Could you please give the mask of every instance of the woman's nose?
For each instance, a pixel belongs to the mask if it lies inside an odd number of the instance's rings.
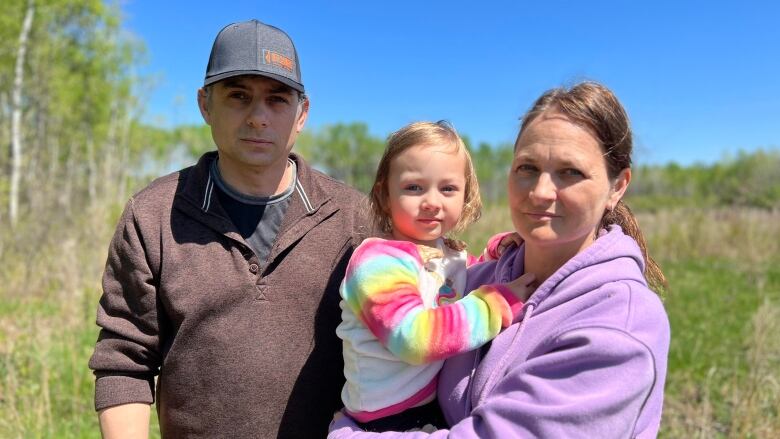
[[[545,173],[541,173],[536,181],[535,185],[532,188],[530,195],[531,199],[538,202],[546,202],[555,200],[557,191],[555,183],[549,174]]]

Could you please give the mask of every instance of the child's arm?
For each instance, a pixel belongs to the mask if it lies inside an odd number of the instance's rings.
[[[420,364],[446,358],[455,354],[477,348],[496,336],[502,328],[509,325],[522,307],[522,303],[508,287],[502,284],[486,285],[475,290],[457,302],[432,309],[425,309],[418,287],[422,262],[415,244],[403,241],[387,241],[379,239],[368,239],[357,248],[350,261],[341,290],[341,294],[347,305],[390,352],[410,364]]]

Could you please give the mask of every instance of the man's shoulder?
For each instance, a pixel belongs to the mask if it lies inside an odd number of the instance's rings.
[[[304,186],[309,185],[316,186],[315,191],[327,197],[342,207],[353,208],[358,207],[362,201],[366,199],[366,195],[345,183],[334,178],[314,168],[303,159],[300,155],[292,154],[292,158],[297,162]]]
[[[349,199],[360,199],[365,198],[365,194],[343,182],[336,179],[322,172],[312,168],[310,168],[311,177],[324,189],[333,194],[338,194],[342,199],[345,197]]]
[[[131,197],[135,205],[150,205],[171,204],[174,197],[181,187],[181,183],[186,180],[193,166],[191,166],[155,179]]]
[[[168,206],[172,205],[174,198],[181,195],[194,199],[205,192],[205,187],[208,183],[209,169],[211,162],[216,156],[216,152],[209,152],[200,157],[197,163],[155,179],[133,196],[133,203],[153,207]]]

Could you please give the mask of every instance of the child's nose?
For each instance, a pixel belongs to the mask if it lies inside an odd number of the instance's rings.
[[[432,194],[428,194],[423,198],[421,207],[425,210],[430,211],[438,211],[441,207],[441,203],[439,199],[436,195]]]

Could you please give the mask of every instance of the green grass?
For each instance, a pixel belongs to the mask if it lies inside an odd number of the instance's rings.
[[[710,412],[706,421],[713,427],[710,433],[725,437],[737,437],[730,434],[733,422],[733,404],[729,394],[748,380],[753,365],[748,359],[754,329],[752,319],[763,303],[780,304],[780,269],[775,265],[764,267],[766,271],[760,274],[740,270],[735,264],[716,260],[692,260],[665,264],[671,288],[665,302],[672,330],[666,388],[667,400],[678,401],[683,405],[706,404]],[[667,405],[666,418],[680,415]],[[664,422],[670,436],[673,422]],[[764,414],[777,417],[777,413]],[[674,437],[688,436],[680,434]]]

